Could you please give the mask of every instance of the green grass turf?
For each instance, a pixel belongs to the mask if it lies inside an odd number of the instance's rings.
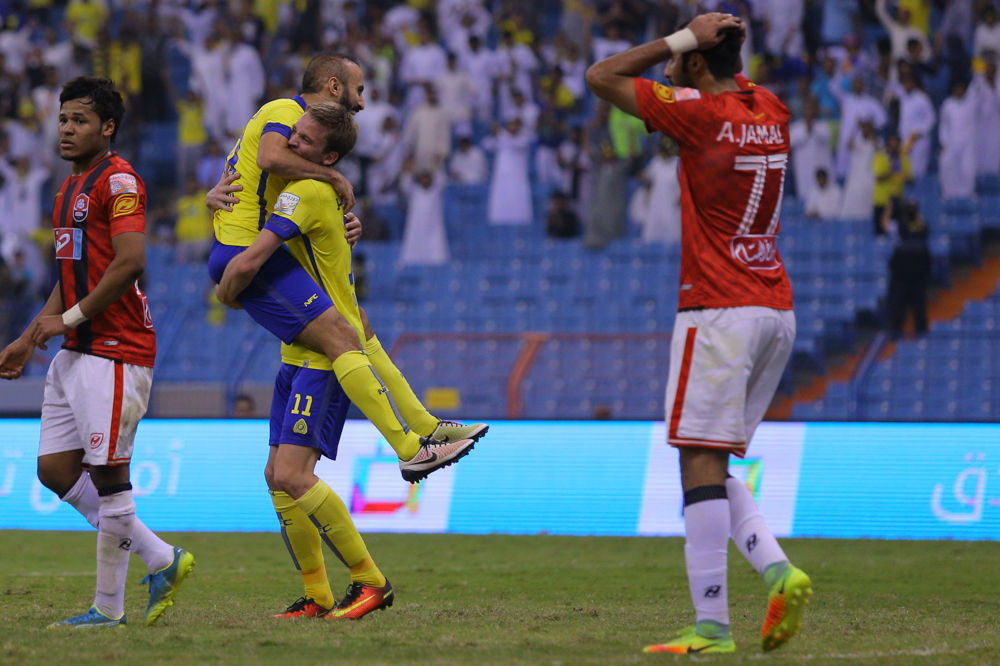
[[[93,598],[95,533],[0,531],[0,663],[14,665],[107,663],[118,660],[134,664],[620,664],[624,663],[829,664],[1000,664],[1000,639],[996,631],[1000,614],[1000,543],[785,540],[788,556],[812,576],[815,592],[801,635],[779,652],[763,655],[758,644],[766,597],[764,585],[735,549],[731,550],[730,602],[737,654],[690,657],[641,654],[642,646],[667,639],[673,631],[692,621],[680,539],[408,535],[366,535],[371,553],[396,586],[396,606],[357,622],[277,621],[270,617],[301,594],[301,585],[278,534],[169,534],[164,537],[196,554],[197,568],[156,628],[142,627],[146,590],[138,584],[146,569],[136,557],[131,562],[126,606],[131,623],[126,629],[46,630],[47,624],[84,611]],[[333,556],[327,555],[328,565],[337,594],[341,594],[348,577]]]

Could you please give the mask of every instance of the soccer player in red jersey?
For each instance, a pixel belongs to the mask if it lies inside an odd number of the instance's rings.
[[[61,91],[59,121],[60,157],[73,163],[73,169],[56,194],[53,218],[56,257],[60,277],[45,306],[22,335],[0,353],[0,379],[18,379],[36,346],[44,350],[50,338],[63,335],[64,343],[49,367],[44,393],[37,474],[41,482],[80,512],[98,531],[96,596],[88,612],[57,624],[64,627],[124,626],[124,592],[130,551],[138,554],[149,569],[150,599],[144,623],[151,626],[173,601],[177,589],[195,565],[192,555],[162,541],[136,518],[128,469],[137,425],[147,408],[156,349],[155,336],[146,298],[137,283],[145,268],[144,238],[146,194],[143,183],[130,164],[110,151],[124,114],[123,99],[111,80],[81,76],[68,82]]]
[[[812,592],[809,577],[791,564],[764,522],[748,489],[728,474],[729,455],[743,457],[754,432],[768,408],[790,355],[795,335],[791,287],[777,248],[784,179],[788,161],[788,110],[773,94],[741,77],[740,48],[746,33],[739,19],[727,14],[703,14],[677,33],[614,56],[592,66],[586,75],[593,93],[646,122],[648,129],[670,135],[680,146],[682,205],[682,258],[679,309],[674,328],[666,406],[669,445],[679,448],[686,530],[685,554],[691,594],[698,622],[666,643],[646,647],[647,652],[695,653],[732,652],[736,648],[730,636],[727,594],[727,543],[729,535],[770,587],[769,604],[762,632],[764,650],[780,647],[799,631],[804,603]],[[646,70],[664,61],[670,86],[639,78]]]

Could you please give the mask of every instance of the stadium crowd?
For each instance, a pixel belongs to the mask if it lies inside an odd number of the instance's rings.
[[[1000,175],[1000,89],[997,78],[1000,31],[997,0],[549,0],[545,2],[462,0],[236,0],[228,3],[193,0],[8,0],[0,4],[0,155],[0,286],[8,304],[0,330],[18,331],[36,296],[50,284],[49,200],[70,168],[56,154],[60,83],[85,72],[110,77],[127,96],[127,118],[116,149],[141,170],[150,192],[149,217],[154,240],[175,245],[177,261],[203,262],[213,232],[203,198],[222,173],[224,161],[247,120],[263,101],[296,94],[305,64],[320,49],[347,52],[364,67],[366,89],[357,147],[340,169],[355,185],[367,240],[403,237],[401,263],[444,263],[450,256],[443,215],[449,186],[480,187],[489,200],[487,224],[526,225],[534,220],[533,196],[549,196],[547,227],[550,237],[581,237],[585,246],[598,249],[626,233],[626,223],[639,225],[646,242],[679,243],[680,227],[677,145],[647,135],[642,122],[594,100],[584,83],[588,65],[639,43],[670,33],[701,10],[740,13],[749,27],[743,61],[749,78],[779,94],[792,111],[792,167],[786,193],[802,200],[809,219],[872,219],[877,234],[887,230],[886,206],[910,183],[937,171],[944,198],[970,197],[978,176]],[[166,156],[170,169],[144,169]]]

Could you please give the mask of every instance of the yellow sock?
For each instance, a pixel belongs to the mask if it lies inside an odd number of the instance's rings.
[[[375,580],[385,580],[371,559],[364,542],[353,523],[348,510],[342,501],[321,479],[295,503],[310,519],[321,537],[347,567],[352,568],[353,580],[353,566],[370,564],[364,571],[366,576]],[[374,575],[368,570],[374,568]],[[379,586],[386,584],[382,582]]]
[[[377,587],[383,587],[386,583],[386,579],[375,564],[369,554],[363,561],[350,567],[351,578],[353,582],[358,582],[367,585],[371,585]]]
[[[411,430],[424,437],[430,437],[437,427],[439,420],[428,412],[414,393],[404,376],[398,369],[384,350],[376,335],[364,343],[364,350],[374,368],[389,390],[401,415]]]
[[[305,586],[305,596],[311,598],[326,608],[332,608],[335,600],[328,582],[322,550],[322,543],[318,532],[308,517],[288,494],[278,491],[271,491],[270,495],[281,526],[282,537],[296,567],[302,576]]]
[[[323,566],[317,569],[300,571],[305,585],[305,596],[312,599],[321,606],[328,609],[332,608],[336,603],[330,587],[325,566]],[[314,528],[314,532],[319,535]]]
[[[360,351],[351,351],[340,356],[332,363],[335,373],[344,391],[350,399],[376,427],[393,448],[401,460],[411,460],[420,448],[420,435],[409,429],[403,421],[396,408],[393,397],[380,378],[366,355]]]

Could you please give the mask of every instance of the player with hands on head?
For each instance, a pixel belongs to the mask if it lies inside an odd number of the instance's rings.
[[[36,346],[44,351],[52,338],[62,336],[65,341],[49,366],[43,399],[38,464],[38,480],[81,513],[97,531],[97,585],[93,605],[86,613],[52,625],[71,627],[124,626],[124,593],[130,551],[139,555],[149,570],[149,599],[144,623],[151,626],[173,602],[178,589],[195,565],[192,555],[161,540],[136,517],[128,470],[137,426],[147,408],[157,344],[146,298],[137,283],[145,268],[145,187],[131,165],[110,150],[125,114],[122,97],[110,80],[84,76],[69,81],[61,91],[58,121],[60,158],[72,162],[72,172],[56,194],[53,218],[58,281],[45,305],[21,336],[0,353],[0,378],[19,379]]]
[[[770,404],[791,353],[795,332],[791,287],[778,250],[781,202],[788,159],[788,110],[773,94],[743,78],[740,50],[746,31],[739,18],[718,12],[697,16],[688,26],[667,37],[620,53],[590,67],[586,79],[593,93],[645,122],[648,129],[672,137],[680,147],[682,206],[682,256],[679,310],[674,327],[666,402],[668,443],[679,449],[686,532],[685,556],[690,590],[698,621],[665,643],[648,646],[646,652],[693,653],[733,652],[736,648],[730,634],[727,589],[727,544],[729,535],[769,586],[768,609],[761,633],[764,650],[780,647],[799,632],[803,608],[812,592],[809,577],[791,564],[767,527],[747,486],[728,474],[729,455],[743,457],[754,432]],[[670,86],[639,77],[663,61]]]

